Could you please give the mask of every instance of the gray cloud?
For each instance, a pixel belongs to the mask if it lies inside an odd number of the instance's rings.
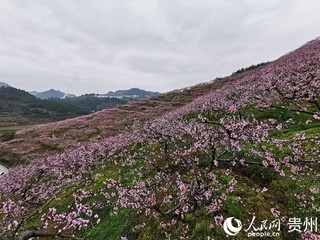
[[[22,89],[39,91],[54,88],[73,93],[97,92],[101,93],[112,90],[137,87],[164,92],[225,76],[242,67],[268,60],[273,60],[312,39],[319,36],[320,15],[318,13],[320,2],[316,0],[268,0],[264,1],[248,0],[201,0],[197,1],[187,0],[170,1],[166,0],[93,0],[89,1],[81,0],[56,1],[44,0],[2,0],[0,4],[0,80]]]

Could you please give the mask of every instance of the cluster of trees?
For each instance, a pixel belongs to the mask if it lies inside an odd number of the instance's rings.
[[[0,88],[0,107],[2,112],[19,115],[28,118],[29,120],[45,118],[62,119],[87,114],[88,112],[78,107],[71,104],[46,100],[42,100],[37,98],[33,96],[27,92],[22,90],[10,87]]]
[[[59,120],[82,115],[108,108],[112,108],[126,103],[129,101],[113,98],[98,98],[93,95],[84,95],[79,97],[62,99],[55,99],[43,100],[39,99],[25,91],[10,87],[0,88],[0,108],[2,112],[24,116],[29,120],[39,120],[46,118],[53,120]]]
[[[256,64],[250,65],[252,66],[242,68],[232,73],[233,75],[243,73],[247,71],[253,70],[257,68],[265,65],[269,63],[270,62],[261,62],[263,63]]]
[[[103,109],[112,108],[117,106],[125,104],[129,101],[115,98],[99,98],[94,96],[94,94],[87,94],[79,97],[62,99],[63,100],[57,99],[51,101],[66,102],[80,108],[88,112],[92,112],[99,111]]]

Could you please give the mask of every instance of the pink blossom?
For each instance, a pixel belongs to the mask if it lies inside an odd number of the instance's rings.
[[[215,216],[215,219],[214,217],[216,225],[220,226],[221,227],[222,227],[224,218],[222,217],[224,216],[219,215],[221,216]]]

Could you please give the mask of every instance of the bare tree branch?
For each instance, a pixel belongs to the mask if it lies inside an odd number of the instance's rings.
[[[69,235],[59,234],[54,233],[41,230],[28,230],[23,232],[22,232],[20,236],[19,240],[27,240],[31,238],[38,237],[56,237],[56,236],[61,238],[77,240],[83,240],[83,238],[79,238],[74,236]]]

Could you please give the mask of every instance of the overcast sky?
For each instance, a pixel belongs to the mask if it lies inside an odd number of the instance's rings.
[[[95,92],[104,94],[110,90],[125,89],[136,87],[163,92],[192,85],[228,75],[239,68],[269,60],[273,60],[315,38],[320,36],[320,0],[314,0],[180,0],[31,0],[0,0],[0,80],[20,89],[42,91],[54,88],[65,92],[78,94]]]

